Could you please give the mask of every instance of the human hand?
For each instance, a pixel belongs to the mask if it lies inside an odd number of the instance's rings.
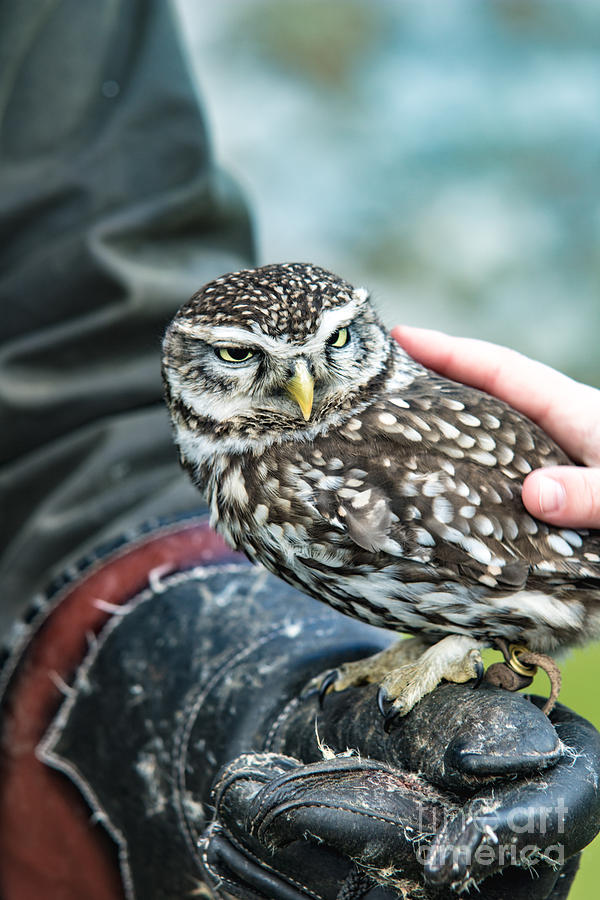
[[[487,392],[508,403],[534,421],[556,441],[577,465],[573,466],[554,466],[536,470],[526,477],[522,490],[522,501],[532,515],[558,526],[589,528],[600,528],[600,391],[571,379],[548,366],[530,359],[511,349],[480,340],[455,337],[433,330],[398,325],[391,333],[409,354],[423,364],[447,377]]]

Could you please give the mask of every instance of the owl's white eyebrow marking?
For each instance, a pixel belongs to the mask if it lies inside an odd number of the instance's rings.
[[[271,353],[276,353],[281,350],[281,342],[261,332],[229,325],[217,326],[208,326],[175,320],[174,325],[178,331],[186,335],[211,344],[220,344],[225,345],[229,342],[246,346],[250,344],[257,346]]]
[[[323,312],[319,326],[315,333],[303,346],[312,348],[314,341],[314,348],[320,347],[336,330],[349,324],[357,311],[368,299],[368,293],[363,289],[358,289],[353,292],[352,299],[349,303],[331,309],[327,309]]]
[[[327,339],[339,328],[349,324],[357,311],[368,300],[368,294],[363,288],[353,292],[352,300],[342,306],[324,310],[320,323],[315,333],[301,344],[293,343],[293,336],[289,336],[287,341],[282,338],[275,338],[265,333],[255,325],[247,329],[230,325],[207,326],[175,319],[174,327],[180,332],[188,336],[214,344],[231,342],[246,346],[253,345],[279,358],[290,358],[302,353],[320,350]]]

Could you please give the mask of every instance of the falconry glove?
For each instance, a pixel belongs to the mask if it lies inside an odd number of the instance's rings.
[[[214,817],[201,842],[208,881],[217,889],[249,899],[317,897],[327,900],[396,897],[420,899],[450,897],[475,884],[481,897],[494,900],[507,896],[548,900],[566,896],[578,865],[577,851],[591,840],[600,825],[600,805],[593,779],[600,749],[599,734],[587,722],[560,705],[553,714],[553,728],[532,702],[488,687],[477,698],[469,688],[445,686],[423,701],[388,738],[372,717],[372,691],[358,689],[336,699],[330,716],[317,712],[309,701],[299,701],[286,723],[276,723],[270,746],[297,746],[303,758],[326,757],[303,764],[296,758],[271,752],[243,754],[222,769],[213,788]],[[369,754],[367,759],[356,751],[335,755],[309,723],[314,716],[337,747],[364,729],[365,740],[351,743]],[[441,721],[446,721],[448,742],[436,731]],[[419,761],[427,766],[428,777],[423,776]]]
[[[267,900],[282,898],[422,898],[454,896],[457,889],[476,883],[483,898],[520,897],[558,899],[575,870],[577,854],[599,828],[600,739],[594,727],[559,705],[549,720],[528,698],[486,685],[441,685],[386,733],[370,685],[324,696],[305,688],[316,673],[385,648],[387,636],[303,596],[228,550],[202,517],[152,526],[70,569],[27,614],[3,671],[5,735],[0,818],[11,826],[0,830],[3,887],[6,900],[20,900],[34,883],[51,900],[59,883],[61,899],[171,900],[205,894]]]

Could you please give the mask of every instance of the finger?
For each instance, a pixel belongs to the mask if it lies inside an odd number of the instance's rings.
[[[537,362],[511,349],[480,340],[454,337],[433,330],[400,326],[391,332],[409,354],[425,365],[448,377],[485,391],[505,401],[539,424],[575,460],[590,465],[600,464],[600,391],[578,382],[542,363]]]
[[[585,468],[565,466],[540,469],[533,472],[525,479],[522,490],[522,499],[529,512],[533,515],[554,524],[567,527],[600,528],[600,468]]]

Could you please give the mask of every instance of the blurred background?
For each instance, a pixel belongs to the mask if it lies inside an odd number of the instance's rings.
[[[212,4],[176,0],[218,162],[241,184],[254,215],[259,262],[312,261],[372,290],[380,311],[389,325],[402,321],[505,343],[600,388],[600,208],[598,202],[600,164],[600,5],[584,0],[498,0],[494,4],[471,0],[240,0]],[[574,652],[563,664],[564,687],[560,698],[600,726],[600,647]],[[599,840],[586,854],[570,900],[596,898],[600,867]],[[548,690],[541,677],[535,685],[541,694]]]

